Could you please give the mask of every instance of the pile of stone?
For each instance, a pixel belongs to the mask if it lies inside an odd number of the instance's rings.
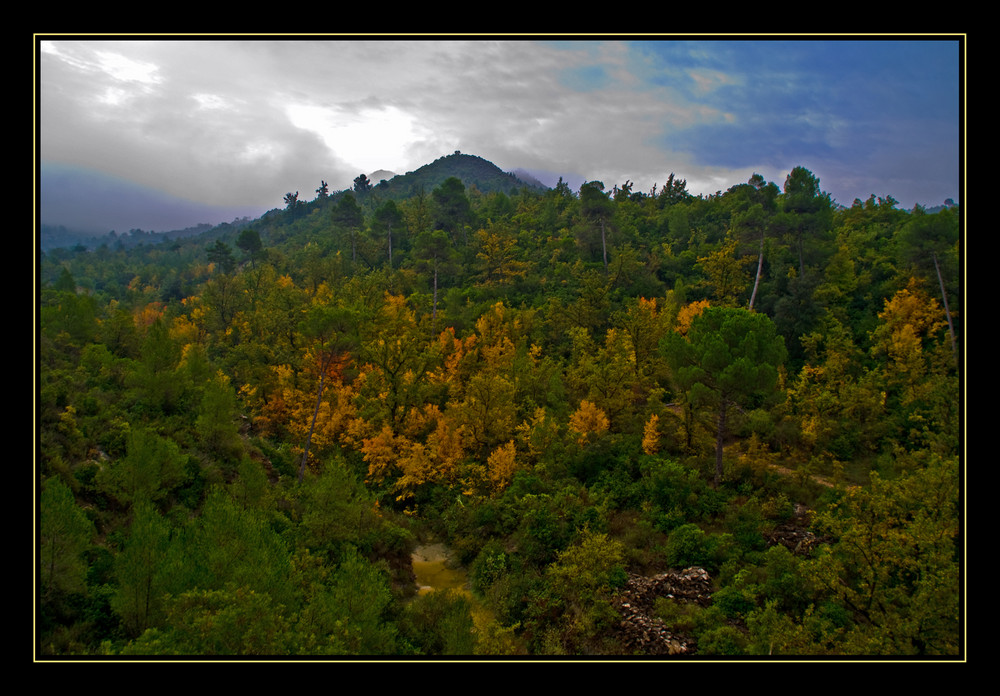
[[[810,521],[808,508],[796,503],[794,515],[786,521],[778,525],[771,531],[764,535],[769,546],[780,544],[786,547],[795,554],[805,555],[811,552],[817,544],[825,540],[818,537],[808,529]]]
[[[711,600],[711,582],[708,574],[703,568],[689,568],[679,572],[669,572],[650,577],[646,577],[630,574],[626,585],[618,597],[618,610],[621,617],[620,627],[623,634],[622,640],[629,652],[647,655],[678,655],[691,654],[695,648],[693,641],[687,636],[671,632],[663,621],[652,616],[656,599],[662,597],[707,606]]]

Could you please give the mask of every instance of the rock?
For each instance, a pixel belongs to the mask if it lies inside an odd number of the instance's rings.
[[[708,573],[703,568],[689,568],[679,572],[668,572],[649,577],[630,574],[625,587],[618,596],[617,608],[621,617],[620,628],[623,634],[622,642],[630,652],[651,655],[680,655],[693,653],[695,645],[689,637],[672,633],[663,621],[651,615],[658,597],[669,597],[677,601],[694,602],[706,607],[711,601],[711,582]]]

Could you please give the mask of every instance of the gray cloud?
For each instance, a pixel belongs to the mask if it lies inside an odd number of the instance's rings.
[[[249,210],[277,207],[286,191],[312,192],[323,178],[335,189],[348,187],[356,174],[381,168],[408,171],[457,149],[488,158],[503,168],[545,169],[570,180],[600,179],[609,186],[630,179],[640,191],[664,181],[671,172],[687,179],[694,193],[710,193],[744,181],[754,170],[779,183],[794,165],[810,166],[841,203],[871,193],[892,195],[906,205],[958,196],[957,53],[940,52],[936,44],[781,42],[651,42],[383,40],[55,41],[43,43],[40,59],[40,154],[42,162],[96,171],[199,204]]]

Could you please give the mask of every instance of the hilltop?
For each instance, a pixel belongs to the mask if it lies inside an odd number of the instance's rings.
[[[398,175],[379,184],[377,188],[383,196],[397,200],[407,198],[422,190],[429,192],[451,177],[459,178],[467,187],[475,187],[483,193],[500,192],[510,194],[515,193],[524,188],[541,191],[547,188],[536,180],[528,181],[519,177],[512,173],[502,171],[497,165],[481,157],[457,152],[441,157],[413,171]]]

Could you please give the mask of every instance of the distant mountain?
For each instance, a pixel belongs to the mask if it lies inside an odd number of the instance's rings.
[[[518,192],[523,188],[544,191],[547,187],[534,179],[528,181],[512,173],[503,171],[493,163],[478,156],[463,154],[457,151],[450,155],[444,156],[416,170],[402,175],[398,175],[376,186],[381,195],[395,199],[403,199],[413,195],[422,189],[427,193],[438,187],[448,178],[455,177],[462,181],[467,188],[474,186],[483,193],[500,192],[509,194]]]
[[[389,180],[398,175],[396,173],[388,170],[380,169],[368,175],[370,181],[376,184],[383,180]]]

